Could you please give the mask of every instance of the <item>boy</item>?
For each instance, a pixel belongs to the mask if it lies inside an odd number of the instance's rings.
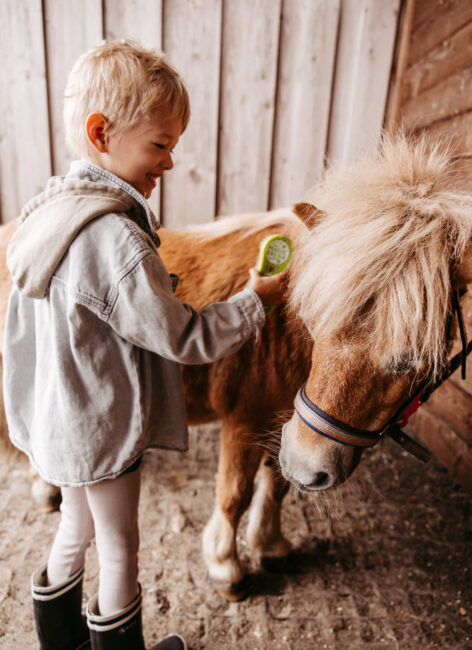
[[[44,193],[32,199],[23,210],[7,256],[14,286],[10,297],[5,331],[4,374],[5,408],[12,442],[26,454],[43,479],[62,488],[61,520],[46,566],[39,567],[31,577],[36,626],[42,650],[67,650],[90,647],[94,650],[144,649],[141,622],[141,590],[138,580],[138,511],[141,457],[148,447],[187,449],[187,427],[179,363],[209,363],[235,351],[249,338],[259,332],[265,320],[263,305],[278,304],[282,301],[283,277],[261,278],[253,270],[248,287],[225,303],[211,305],[199,313],[173,297],[173,284],[157,252],[157,224],[146,202],[160,177],[173,166],[172,152],[189,121],[189,98],[181,78],[160,55],[129,42],[103,44],[79,58],[70,75],[65,95],[64,114],[66,139],[81,160],[73,162],[66,178],[51,178]],[[88,602],[86,625],[80,613],[85,551],[95,535],[100,567],[98,594]],[[186,648],[181,636],[172,635],[153,648]]]

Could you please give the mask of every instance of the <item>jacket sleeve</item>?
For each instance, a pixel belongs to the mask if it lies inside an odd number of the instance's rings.
[[[110,326],[121,336],[135,345],[156,353],[165,358],[184,364],[199,364],[213,362],[236,351],[251,337],[259,332],[266,320],[262,303],[256,293],[248,288],[236,294],[226,302],[214,303],[198,312],[174,296],[170,278],[159,256],[155,254],[148,254],[118,281],[116,298],[108,320]]]

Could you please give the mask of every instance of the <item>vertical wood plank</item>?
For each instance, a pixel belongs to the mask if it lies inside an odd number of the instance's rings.
[[[271,207],[281,207],[295,202],[313,185],[320,180],[323,169],[327,138],[333,71],[336,52],[336,41],[339,16],[340,0],[284,0],[283,4],[281,37],[279,59],[279,71],[274,138],[273,164],[271,178]]]
[[[48,91],[50,111],[52,167],[52,174],[66,174],[71,160],[77,155],[69,151],[64,138],[62,115],[63,109],[63,97],[68,75],[77,58],[85,51],[99,44],[103,37],[102,28],[102,9],[101,0],[83,0],[79,3],[68,3],[61,0],[44,0],[46,47],[46,51],[48,78]]]
[[[68,70],[78,55],[104,38],[136,38],[146,46],[167,50],[169,61],[181,71],[191,92],[192,120],[176,151],[176,167],[165,180],[161,201],[167,224],[173,227],[212,218],[215,212],[226,213],[264,209],[293,202],[321,175],[330,90],[334,84],[328,134],[328,151],[333,158],[351,159],[365,143],[376,143],[382,119],[395,26],[395,16],[400,0],[199,0],[84,0],[79,3],[49,0],[2,0],[0,7],[4,35],[0,44],[3,56],[1,105],[2,110],[0,186],[4,220],[13,217],[24,202],[43,186],[50,173],[65,173],[70,159],[62,138],[62,94]],[[333,59],[339,9],[341,13],[335,77],[333,82]],[[153,210],[159,215],[159,190],[155,191],[150,203]],[[49,146],[49,122],[52,128]]]
[[[1,78],[0,168],[1,206],[2,221],[6,222],[14,218],[26,201],[43,188],[51,172],[47,95],[41,0],[1,0],[0,5],[0,23],[2,27],[2,36],[0,40]]]
[[[125,38],[137,40],[145,47],[153,48],[160,52],[162,48],[162,0],[104,0],[104,24],[105,40],[110,41]],[[160,219],[160,188],[158,183],[148,202],[156,217]]]
[[[193,223],[211,220],[215,217],[219,87],[222,0],[171,0],[164,3],[164,47],[170,63],[176,67],[183,76],[189,92],[191,104],[191,117],[189,125],[177,147],[174,157],[174,169],[163,178],[162,216],[166,227],[176,227]]]
[[[342,6],[338,53],[336,69],[328,146],[328,156],[331,161],[350,162],[360,154],[375,149],[381,130],[390,76],[393,49],[399,5],[399,0],[343,0]]]
[[[240,0],[236,2],[225,0],[223,7],[223,40],[221,86],[219,164],[217,213],[221,214],[267,209],[269,198],[269,183],[273,126],[279,28],[280,0]]]
[[[162,0],[106,0],[105,5],[104,27],[106,40],[115,40],[123,38],[136,39],[144,46],[158,50],[162,50]]]

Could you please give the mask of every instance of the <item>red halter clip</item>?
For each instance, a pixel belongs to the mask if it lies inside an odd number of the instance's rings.
[[[418,409],[422,404],[421,397],[423,396],[418,395],[410,405],[406,409],[397,421],[396,423],[398,427],[402,428],[407,425],[410,418]]]

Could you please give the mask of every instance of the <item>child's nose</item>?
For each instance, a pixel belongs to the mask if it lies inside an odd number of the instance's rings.
[[[172,157],[171,152],[167,151],[167,156],[165,157],[163,165],[166,170],[168,170],[172,169],[174,165]]]

